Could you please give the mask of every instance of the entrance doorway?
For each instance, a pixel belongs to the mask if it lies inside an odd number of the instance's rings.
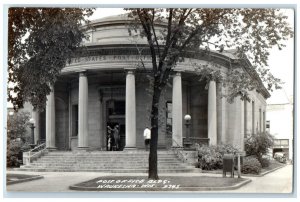
[[[116,151],[121,151],[124,149],[125,145],[125,101],[123,100],[117,100],[111,99],[106,102],[106,111],[107,115],[106,126],[107,126],[106,133],[107,137],[106,138],[106,150],[109,151],[118,150]],[[116,126],[118,125],[119,134],[118,147],[116,145],[114,140],[112,136],[110,136],[110,129],[108,128],[114,129],[115,125]]]

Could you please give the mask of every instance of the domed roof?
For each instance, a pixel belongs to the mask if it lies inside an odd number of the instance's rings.
[[[91,21],[90,24],[96,26],[96,25],[109,24],[113,24],[122,22],[127,21],[130,19],[131,18],[129,18],[127,13],[123,14],[121,14],[109,16],[94,20]]]

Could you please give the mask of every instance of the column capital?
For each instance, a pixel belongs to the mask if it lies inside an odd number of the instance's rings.
[[[83,76],[87,76],[87,70],[80,70],[82,71],[77,71],[77,72],[79,75],[79,77]]]
[[[129,74],[134,74],[136,69],[137,68],[125,68],[126,73]]]
[[[182,71],[174,71],[173,76],[181,76]]]

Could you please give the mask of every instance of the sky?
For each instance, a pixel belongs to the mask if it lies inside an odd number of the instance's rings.
[[[294,81],[293,83],[294,59],[294,40],[293,38],[285,42],[287,46],[280,51],[275,46],[270,52],[269,62],[269,66],[270,70],[274,76],[281,79],[284,83],[282,86],[284,93],[277,91],[270,92],[271,96],[270,102],[274,102],[279,101],[281,96],[285,94],[289,97],[293,95],[293,89]],[[127,12],[120,8],[97,8],[90,20],[94,20],[100,18],[108,16],[121,14]],[[294,28],[294,11],[291,9],[282,9],[281,12],[288,16],[288,21]]]

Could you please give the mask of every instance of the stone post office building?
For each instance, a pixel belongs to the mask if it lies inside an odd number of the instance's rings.
[[[151,96],[149,92],[149,81],[148,76],[151,69],[151,59],[147,48],[147,41],[137,36],[129,36],[127,27],[128,21],[123,15],[118,15],[95,20],[91,24],[95,29],[88,32],[90,36],[89,40],[85,42],[87,54],[73,59],[71,64],[62,69],[61,75],[55,84],[53,92],[49,95],[45,112],[32,112],[36,123],[35,134],[35,141],[46,140],[47,149],[68,150],[84,149],[93,150],[107,150],[107,125],[114,126],[116,123],[120,125],[121,146],[120,150],[127,148],[144,148],[143,130],[150,125]],[[200,82],[193,63],[202,64],[208,64],[210,68],[217,68],[212,64],[217,64],[221,72],[226,72],[230,64],[239,59],[229,51],[211,53],[211,60],[204,56],[199,55],[188,57],[182,62],[177,65],[170,79],[170,84],[163,93],[160,105],[161,110],[158,148],[167,148],[182,146],[187,133],[193,142],[204,143],[215,145],[221,143],[231,144],[243,150],[246,135],[265,130],[266,100],[270,95],[266,89],[251,92],[251,102],[243,101],[238,98],[231,104],[219,95],[226,90],[216,81],[210,81],[207,90],[205,82]],[[183,118],[185,114],[190,114],[192,118],[187,132]],[[144,67],[140,65],[141,58],[144,63]],[[143,51],[140,56],[138,50]]]

